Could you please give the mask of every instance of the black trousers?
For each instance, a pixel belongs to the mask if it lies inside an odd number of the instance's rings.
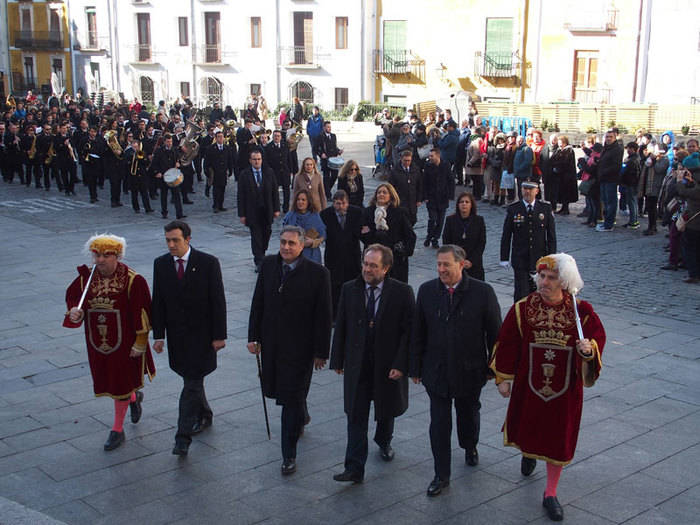
[[[145,211],[150,211],[151,209],[150,200],[148,192],[148,182],[146,176],[135,176],[129,175],[131,199],[132,206],[135,211],[139,211],[138,197],[141,196],[141,201]]]
[[[31,164],[25,164],[25,182],[26,186],[30,186],[33,176],[35,181],[36,188],[41,188],[41,166],[33,161]]]
[[[112,203],[119,203],[121,199],[122,179],[122,175],[121,171],[117,166],[109,172],[110,190],[110,198]]]
[[[43,176],[44,188],[48,189],[51,185],[51,179],[52,169],[50,165],[45,165],[47,164],[42,163],[41,170],[42,168]]]
[[[176,212],[176,217],[178,218],[182,217],[183,213],[181,195],[179,186],[177,187],[170,187],[161,178],[159,190],[160,190],[161,212],[167,216],[168,210],[168,197],[169,189],[172,194]]]
[[[271,225],[267,220],[265,208],[258,208],[257,217],[252,218],[250,217],[247,218],[247,223],[251,236],[251,246],[254,262],[257,266],[262,262],[269,244],[269,240],[271,235]]]
[[[373,399],[372,386],[369,382],[362,381],[358,384],[354,406],[354,413],[347,416],[347,427],[348,437],[345,460],[345,469],[363,475],[368,453],[368,426],[370,403]],[[381,447],[389,445],[393,436],[394,424],[394,417],[389,417],[377,420],[374,441]]]
[[[213,190],[213,194],[212,209],[222,209],[224,206],[224,200],[228,177],[226,173],[215,173],[212,179]]]
[[[74,187],[77,180],[76,167],[75,163],[71,162],[67,165],[63,166],[59,168],[59,172],[62,186],[62,189],[67,192],[74,193]]]
[[[434,462],[435,475],[442,480],[449,480],[451,473],[451,444],[452,422],[452,398],[429,394],[430,402],[430,414],[431,418],[429,430],[430,439]],[[478,443],[480,427],[480,412],[481,405],[479,400],[482,384],[476,382],[466,396],[454,398],[454,403],[456,414],[457,431],[459,446],[466,450],[473,450]]]
[[[188,199],[187,195],[193,193],[194,181],[194,177],[195,171],[191,164],[186,166],[181,166],[180,170],[183,174],[182,193],[184,200]]]
[[[84,181],[87,185],[89,192],[91,200],[97,200],[97,188],[98,172],[100,171],[98,168],[91,165],[83,165],[83,175]]]
[[[332,193],[332,189],[337,179],[338,175],[338,170],[332,169],[328,165],[328,158],[324,159],[321,159],[321,164],[323,176],[324,188],[326,195],[327,199],[330,200]]]
[[[514,269],[514,303],[530,294],[532,292],[536,290],[536,286],[534,281],[531,276],[529,271],[527,270]]]
[[[297,454],[296,446],[302,429],[304,424],[304,409],[305,401],[302,397],[302,399],[286,401],[282,402],[281,425],[281,443],[282,455],[284,459],[295,459]]]
[[[21,182],[24,183],[24,173],[23,166],[20,162],[19,164],[9,164],[6,170],[3,175],[6,181],[12,182],[14,178],[16,172]]]
[[[204,387],[204,378],[183,378],[184,382],[183,388],[180,396],[179,403],[178,429],[175,438],[176,442],[189,444],[192,440],[192,429],[195,423],[203,419],[213,417],[213,413],[206,398]]]
[[[278,184],[282,187],[283,195],[282,208],[284,213],[289,212],[290,196],[291,178],[289,173],[282,173],[277,175]]]
[[[440,240],[443,227],[446,210],[444,209],[440,209],[428,206],[428,221],[427,234],[426,238],[436,241]]]

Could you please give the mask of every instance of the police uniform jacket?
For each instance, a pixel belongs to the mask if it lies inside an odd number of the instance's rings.
[[[519,200],[508,207],[502,233],[500,261],[510,260],[514,270],[520,270],[535,271],[536,262],[540,257],[556,252],[556,236],[554,218],[550,204],[536,199],[533,204],[533,210],[529,215],[523,200]]]

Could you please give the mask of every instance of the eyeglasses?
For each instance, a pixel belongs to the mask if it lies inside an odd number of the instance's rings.
[[[349,170],[350,171],[360,171],[359,168],[354,167]]]

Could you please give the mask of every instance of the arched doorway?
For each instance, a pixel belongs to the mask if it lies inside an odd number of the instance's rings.
[[[294,97],[298,97],[302,103],[314,103],[314,89],[312,85],[306,82],[302,81],[298,81],[291,85],[290,90],[290,100],[293,100]]]
[[[148,104],[153,105],[155,100],[154,91],[154,86],[153,82],[151,78],[144,76],[140,76],[140,82],[141,102],[144,104]]]
[[[223,85],[222,85],[221,81],[214,77],[204,77],[201,81],[201,97],[207,106],[213,106],[214,103],[222,104]]]

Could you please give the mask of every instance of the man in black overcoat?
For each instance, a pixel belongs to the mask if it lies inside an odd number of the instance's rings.
[[[282,406],[281,423],[282,474],[287,475],[296,472],[296,446],[304,424],[304,406],[314,366],[318,371],[324,367],[329,354],[332,314],[329,272],[326,268],[302,256],[305,238],[303,228],[288,225],[283,228],[280,235],[280,254],[267,256],[262,261],[251,305],[248,332],[248,352],[261,354],[263,391],[265,396],[276,400],[277,404]]]
[[[228,210],[224,206],[224,199],[225,191],[228,179],[233,173],[235,162],[235,153],[232,148],[224,143],[224,135],[222,131],[218,130],[215,135],[215,142],[206,149],[204,161],[204,172],[208,174],[210,169],[213,174],[212,180],[213,190],[213,199],[212,208],[215,213]]]
[[[450,201],[454,199],[455,187],[455,178],[452,173],[449,162],[441,160],[439,148],[433,148],[429,154],[429,160],[425,165],[423,175],[423,196],[427,207],[429,218],[426,238],[424,242],[425,247],[432,243],[433,248],[438,248],[446,211]]]
[[[478,464],[477,446],[480,427],[480,392],[487,379],[487,365],[501,325],[501,313],[495,293],[487,283],[469,277],[465,269],[465,253],[459,246],[447,244],[438,249],[437,262],[438,277],[421,285],[417,298],[416,313],[412,329],[409,374],[415,384],[422,382],[430,398],[430,441],[434,460],[435,476],[427,491],[428,496],[436,496],[449,485],[451,459],[452,399],[457,413],[457,431],[460,448],[465,449],[465,461],[470,467]]]
[[[347,416],[348,437],[344,472],[333,477],[337,481],[362,482],[368,451],[367,435],[370,404],[374,400],[374,413],[377,424],[374,439],[379,447],[381,459],[389,462],[395,457],[391,444],[395,419],[408,409],[408,384],[407,380],[409,341],[415,305],[412,287],[387,276],[393,260],[392,250],[382,245],[374,244],[367,247],[364,254],[362,276],[343,284],[334,333],[330,368],[344,375],[344,409]]]
[[[551,204],[535,198],[539,191],[539,184],[525,180],[521,184],[523,199],[513,203],[507,209],[501,240],[500,265],[506,269],[512,265],[514,272],[514,303],[536,290],[533,276],[536,270],[536,261],[546,255],[556,253],[556,236],[554,216]]]
[[[327,199],[330,200],[331,196],[332,188],[336,181],[338,176],[338,170],[330,167],[328,163],[329,158],[342,155],[343,150],[338,148],[336,135],[331,132],[331,121],[324,121],[323,130],[317,143],[317,153],[321,159],[321,166],[323,177],[324,187]]]
[[[395,188],[400,200],[400,206],[407,209],[412,226],[417,222],[417,209],[423,198],[423,176],[418,166],[412,162],[412,151],[406,150],[401,153],[400,164],[392,169],[388,182]]]
[[[362,208],[350,205],[347,193],[343,190],[338,190],[333,197],[333,205],[321,211],[320,216],[326,227],[326,245],[324,255],[324,264],[331,274],[331,284],[334,316],[336,315],[342,284],[359,276],[361,269],[361,256],[360,237],[362,225]]]
[[[164,227],[169,253],[159,257],[154,261],[153,284],[153,296],[151,316],[155,351],[161,353],[164,347],[164,337],[168,339],[168,355],[170,368],[183,378],[184,386],[180,396],[178,426],[173,454],[186,456],[193,436],[211,425],[213,415],[206,398],[203,378],[217,368],[217,352],[224,347],[227,336],[226,303],[220,266],[218,258],[190,247],[191,229],[186,222],[175,220]]]
[[[277,184],[282,187],[283,195],[282,211],[286,214],[289,210],[291,179],[291,171],[289,165],[289,149],[285,141],[282,141],[282,132],[279,130],[275,130],[272,135],[272,142],[266,145],[264,151],[265,162],[272,170],[276,176]]]
[[[254,150],[249,153],[249,166],[240,173],[238,181],[237,206],[238,215],[242,224],[249,228],[251,236],[251,247],[257,272],[268,247],[273,220],[280,215],[280,205],[276,179],[273,171],[268,167],[263,165],[261,151]]]
[[[176,211],[176,217],[180,219],[185,217],[182,206],[182,199],[180,185],[171,187],[164,181],[163,176],[169,169],[180,167],[176,149],[173,145],[173,139],[172,135],[165,135],[163,145],[154,152],[151,168],[158,185],[160,193],[161,207],[161,214],[163,218],[167,218],[168,214],[168,193],[171,193]]]

